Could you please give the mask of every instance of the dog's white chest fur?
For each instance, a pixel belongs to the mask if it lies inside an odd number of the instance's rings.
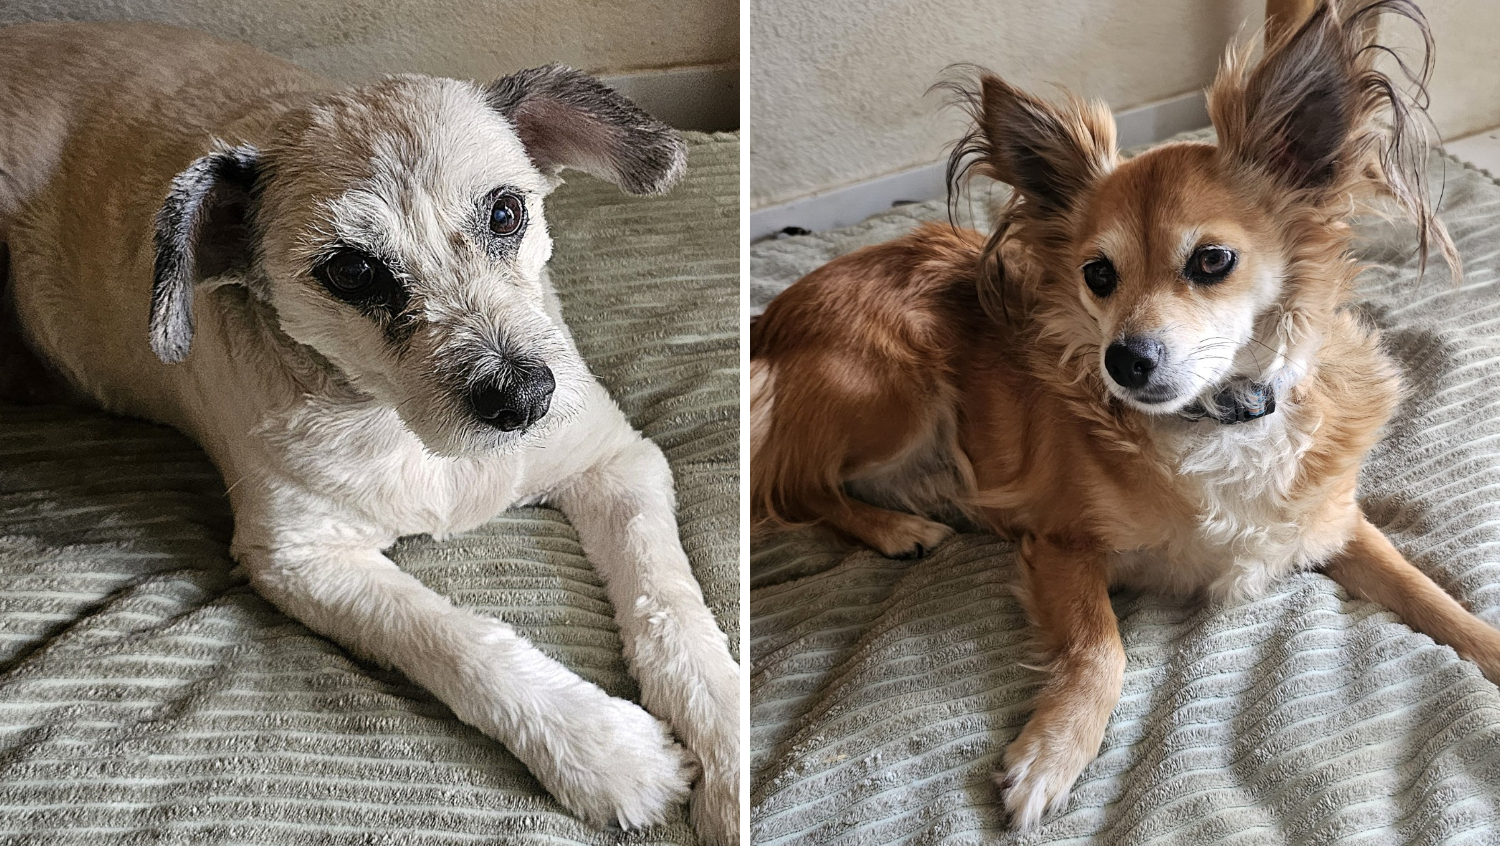
[[[1122,583],[1183,595],[1203,591],[1216,600],[1259,595],[1277,579],[1317,561],[1323,553],[1306,537],[1290,501],[1301,460],[1312,442],[1301,410],[1287,402],[1277,414],[1243,424],[1226,425],[1207,420],[1189,424],[1172,421],[1158,435],[1157,442],[1171,463],[1181,494],[1195,506],[1195,521],[1161,547],[1116,554],[1115,578]]]
[[[390,408],[375,405],[362,409],[303,408],[269,418],[260,433],[273,446],[286,478],[310,501],[337,503],[346,518],[363,517],[385,544],[407,534],[431,534],[439,538],[473,529],[512,505],[538,501],[555,484],[617,448],[622,438],[588,431],[588,424],[619,416],[612,402],[596,384],[587,393],[579,417],[554,428],[534,444],[514,452],[470,457],[443,457],[429,452]],[[340,461],[328,461],[329,454],[338,454]],[[273,486],[280,473],[267,479]]]
[[[432,456],[399,422],[389,409],[375,409],[332,422],[340,430],[318,439],[287,439],[284,458],[300,483],[368,517],[373,524],[387,527],[397,535],[426,533],[441,537],[471,529],[517,500],[524,483],[524,456],[488,457],[481,460]],[[327,462],[328,446],[338,440],[343,461]]]

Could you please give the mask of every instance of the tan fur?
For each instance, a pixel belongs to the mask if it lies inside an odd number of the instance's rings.
[[[838,258],[788,288],[752,327],[752,509],[758,530],[818,520],[889,555],[921,555],[938,535],[929,519],[859,504],[845,489],[871,467],[947,451],[952,503],[1021,544],[1019,593],[1052,664],[1032,720],[1006,753],[1005,804],[1022,828],[1065,804],[1069,787],[1096,752],[1120,689],[1124,657],[1106,593],[1111,583],[1220,599],[1254,595],[1291,572],[1322,567],[1356,595],[1384,603],[1500,680],[1500,634],[1472,616],[1408,563],[1363,516],[1356,499],[1357,472],[1402,396],[1399,375],[1376,335],[1348,312],[1356,272],[1347,220],[1352,202],[1380,194],[1393,199],[1456,267],[1456,255],[1443,225],[1430,214],[1419,172],[1388,154],[1414,142],[1404,109],[1363,48],[1371,15],[1388,8],[1420,22],[1420,13],[1397,0],[1346,15],[1325,2],[1302,29],[1269,46],[1261,64],[1246,67],[1236,52],[1211,92],[1220,145],[1176,142],[1121,162],[1106,112],[1075,100],[1048,105],[986,74],[963,98],[976,120],[958,155],[977,155],[976,169],[1017,188],[991,237],[931,223],[902,238]],[[1164,341],[1174,395],[1143,401],[1105,373],[1103,350],[1120,339],[1144,333]],[[1237,426],[1177,416],[1195,401],[1208,404],[1231,377],[1275,385],[1278,411]],[[1220,281],[1199,284],[1184,269],[1203,244],[1232,247],[1238,262]],[[1102,296],[1084,284],[1082,268],[1102,256],[1118,271],[1119,286]],[[1328,79],[1307,87],[1307,67],[1327,69]],[[926,500],[910,509],[930,515],[946,503]],[[952,446],[942,440],[942,421],[955,421]]]

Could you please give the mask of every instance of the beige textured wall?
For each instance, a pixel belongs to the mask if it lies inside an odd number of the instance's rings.
[[[1453,140],[1500,124],[1500,45],[1500,3],[1495,0],[1419,0],[1428,19],[1436,46],[1436,64],[1429,90],[1432,100],[1429,112],[1443,139]],[[1383,34],[1408,51],[1404,55],[1417,56],[1409,50],[1421,43],[1409,23],[1391,23]]]
[[[957,120],[940,107],[940,95],[922,96],[946,65],[960,61],[980,64],[1015,82],[1040,89],[1054,82],[1122,109],[1200,88],[1211,78],[1224,45],[1245,21],[1257,28],[1264,13],[1261,0],[837,0],[751,0],[751,177],[753,205],[759,207],[935,161],[959,132]]]
[[[1254,33],[1263,22],[1263,0],[823,0],[751,0],[751,203],[757,208],[933,162],[960,131],[957,119],[941,107],[940,95],[922,95],[947,64],[977,62],[1014,81],[1043,91],[1053,82],[1122,110],[1200,88],[1210,83],[1224,46],[1235,36]],[[1438,67],[1432,87],[1432,114],[1446,139],[1500,123],[1500,6],[1500,0],[1424,0],[1438,44]],[[1396,38],[1409,42],[1409,30],[1398,30]]]
[[[463,78],[486,79],[511,70],[557,61],[602,75],[649,69],[737,62],[739,0],[244,0],[0,0],[0,24],[36,20],[148,20],[187,26],[256,45],[331,77],[353,81],[399,70]]]

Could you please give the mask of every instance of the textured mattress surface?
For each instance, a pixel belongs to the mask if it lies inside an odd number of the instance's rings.
[[[922,561],[902,562],[843,548],[811,530],[758,541],[752,557],[752,816],[756,844],[899,844],[1042,843],[1167,844],[1500,843],[1500,692],[1471,664],[1317,573],[1290,578],[1262,599],[1208,608],[1122,591],[1113,598],[1128,657],[1123,693],[1098,756],[1079,780],[1066,811],[1025,837],[1007,831],[991,774],[1024,723],[1041,675],[1027,667],[1026,620],[1008,588],[1016,570],[1012,546],[988,536],[963,533]],[[1492,624],[1500,624],[1500,188],[1490,176],[1436,152],[1429,161],[1434,186],[1443,185],[1443,214],[1468,264],[1463,287],[1453,289],[1440,263],[1418,282],[1411,228],[1372,222],[1361,227],[1363,257],[1374,265],[1361,277],[1360,308],[1383,332],[1410,385],[1409,396],[1362,474],[1361,500],[1368,514],[1413,562]],[[798,277],[837,255],[947,215],[941,203],[899,208],[848,230],[761,243],[752,248],[753,301],[757,308]],[[964,216],[984,205],[981,190]]]
[[[90,411],[0,406],[0,843],[74,844],[155,843],[360,844],[615,843],[619,836],[595,831],[571,818],[500,745],[458,722],[445,706],[401,676],[362,662],[278,612],[251,590],[227,554],[232,524],[222,481],[199,449],[172,430]],[[635,199],[588,177],[574,176],[547,201],[555,245],[552,274],[582,353],[637,427],[663,447],[675,472],[684,544],[719,622],[738,644],[738,138],[732,135],[691,136],[688,177],[664,198]],[[404,538],[390,553],[401,566],[457,603],[508,620],[543,650],[615,695],[637,698],[602,584],[583,557],[575,533],[555,510],[514,509],[472,533],[439,543],[427,537]],[[665,825],[627,839],[634,844],[695,843],[683,808]]]

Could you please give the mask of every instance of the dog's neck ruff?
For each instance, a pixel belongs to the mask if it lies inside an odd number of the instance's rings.
[[[1196,401],[1179,412],[1179,418],[1194,422],[1207,418],[1222,424],[1236,424],[1258,419],[1274,413],[1276,409],[1276,392],[1273,384],[1256,382],[1244,377],[1235,377],[1216,393],[1214,400],[1215,409],[1209,410]]]

